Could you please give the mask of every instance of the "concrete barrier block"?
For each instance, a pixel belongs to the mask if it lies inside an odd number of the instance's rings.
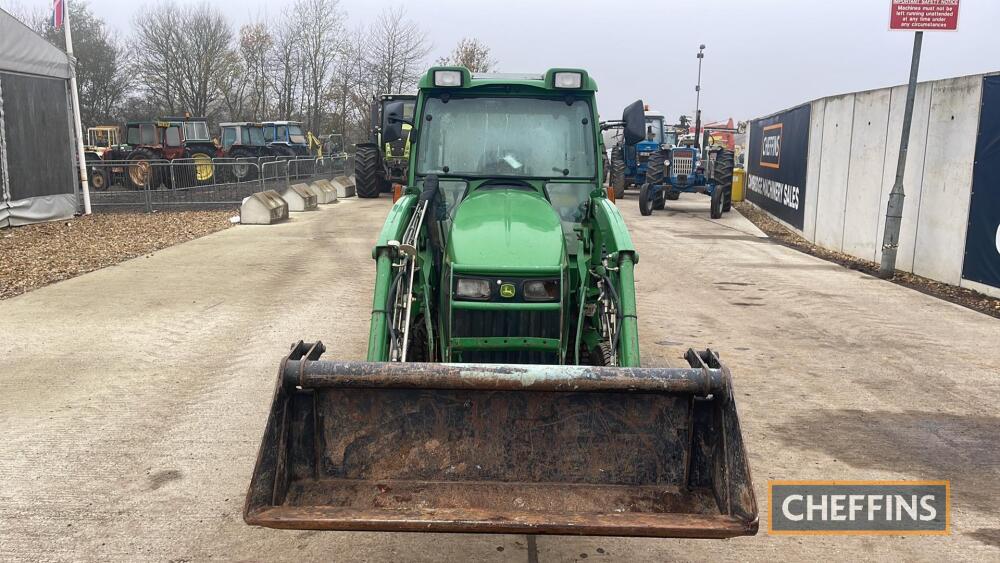
[[[310,186],[316,194],[318,204],[334,204],[338,202],[336,189],[326,179],[314,180]]]
[[[331,181],[332,185],[336,188],[338,197],[344,198],[348,197],[352,197],[356,195],[355,181],[354,181],[353,176],[337,176]]]
[[[272,190],[268,190],[261,192],[255,193],[243,200],[240,210],[240,224],[264,225],[276,223],[288,218],[289,208],[287,202],[276,192]]]
[[[281,197],[286,201],[290,212],[300,212],[313,210],[317,210],[317,197],[311,192],[306,184],[293,184],[286,189],[281,193]]]

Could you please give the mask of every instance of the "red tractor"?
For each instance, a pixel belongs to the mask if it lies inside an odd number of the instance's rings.
[[[129,161],[124,176],[126,185],[134,189],[140,189],[146,186],[153,188],[164,186],[168,188],[208,184],[214,181],[215,171],[212,159],[223,155],[221,151],[208,136],[207,123],[203,120],[187,118],[170,118],[154,121],[130,122],[126,124],[125,145],[106,151],[103,156],[104,161]],[[171,166],[166,163],[181,159],[191,159],[190,166]]]

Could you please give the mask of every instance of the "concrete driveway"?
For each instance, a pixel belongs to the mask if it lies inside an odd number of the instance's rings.
[[[373,272],[370,249],[390,202],[352,199],[273,227],[238,227],[0,302],[0,560],[523,561],[532,556],[525,536],[443,535],[278,531],[246,527],[240,513],[280,359],[294,339],[323,339],[331,356],[360,360],[365,354]],[[688,196],[650,217],[640,217],[632,192],[620,203],[641,255],[637,273],[641,344],[646,365],[677,364],[687,346],[717,348],[732,368],[762,519],[760,536],[724,541],[557,537],[537,537],[537,561],[605,561],[835,559],[980,560],[1000,558],[1000,417],[1000,321],[773,244],[735,212],[716,222],[708,219],[707,198]],[[771,537],[766,534],[767,479],[951,479],[953,535],[947,537]]]

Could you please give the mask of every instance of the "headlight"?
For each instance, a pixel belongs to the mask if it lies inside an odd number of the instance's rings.
[[[490,284],[488,280],[463,278],[458,278],[456,283],[455,296],[463,299],[480,300],[488,300],[491,295]]]
[[[457,70],[439,70],[434,72],[434,85],[437,87],[458,87],[462,86],[462,73]]]
[[[555,72],[553,81],[555,88],[580,88],[582,84],[582,74],[574,72]]]
[[[532,280],[524,282],[523,291],[525,300],[536,301],[554,301],[559,299],[559,284],[558,280]]]

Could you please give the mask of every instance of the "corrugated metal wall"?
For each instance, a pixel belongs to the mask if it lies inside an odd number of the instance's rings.
[[[67,126],[69,119],[66,91],[66,80],[4,73],[0,73],[5,117],[5,136],[11,200],[17,200],[40,196],[73,193],[74,176],[72,169],[74,160],[71,151],[72,143]]]

